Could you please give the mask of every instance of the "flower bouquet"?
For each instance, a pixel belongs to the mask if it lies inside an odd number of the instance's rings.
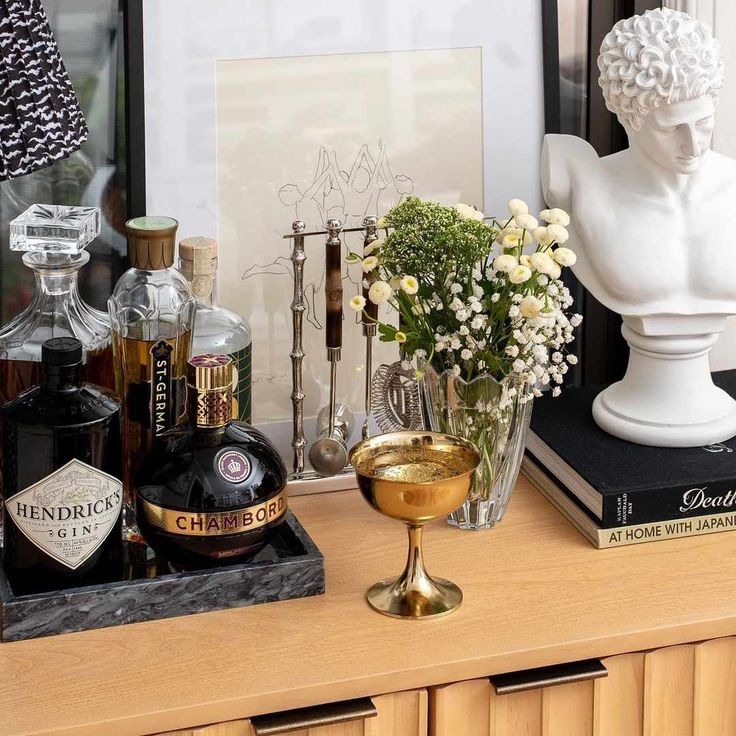
[[[543,210],[536,219],[522,200],[510,200],[508,218],[488,218],[472,207],[460,204],[450,207],[410,196],[378,221],[387,236],[372,243],[364,253],[348,252],[348,262],[362,267],[364,285],[373,304],[389,304],[398,314],[398,324],[377,323],[381,341],[397,343],[406,359],[414,362],[422,392],[425,421],[430,429],[447,432],[475,441],[484,456],[466,504],[449,518],[449,522],[464,528],[488,528],[502,517],[519,471],[533,398],[550,385],[552,396],[557,396],[570,365],[576,364],[576,357],[566,349],[582,316],[568,313],[574,299],[560,279],[563,267],[575,264],[575,253],[564,246],[568,238],[569,215],[561,209]],[[349,303],[356,312],[362,312],[367,302],[358,294]]]

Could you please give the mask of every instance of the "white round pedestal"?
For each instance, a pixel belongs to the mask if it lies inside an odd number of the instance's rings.
[[[712,382],[708,360],[708,352],[719,337],[719,333],[688,335],[646,335],[632,329],[632,321],[625,318],[622,333],[630,348],[630,356],[626,374],[623,379],[607,388],[596,397],[593,406],[594,421],[606,432],[626,440],[640,444],[667,447],[696,447],[724,441],[736,435],[736,401]]]

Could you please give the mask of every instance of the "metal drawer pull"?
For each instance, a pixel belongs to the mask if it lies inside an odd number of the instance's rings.
[[[321,705],[254,717],[250,719],[255,736],[272,736],[304,729],[337,724],[370,718],[378,716],[377,709],[369,698],[359,699]]]
[[[608,676],[608,671],[599,659],[590,659],[581,661],[562,664],[492,676],[488,678],[498,695],[510,694],[540,688],[572,683],[586,680],[602,678]]]

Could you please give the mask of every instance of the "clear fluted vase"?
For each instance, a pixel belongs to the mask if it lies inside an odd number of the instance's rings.
[[[481,374],[467,382],[449,370],[439,373],[430,366],[426,366],[421,381],[422,399],[425,424],[431,430],[450,434],[470,440],[479,448],[482,458],[465,503],[446,518],[450,524],[459,528],[475,530],[491,528],[503,518],[519,473],[532,411],[532,399],[526,397],[517,382],[509,378],[499,381],[489,374]]]

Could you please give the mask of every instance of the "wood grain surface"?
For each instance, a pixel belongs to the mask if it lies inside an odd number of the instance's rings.
[[[483,677],[493,674],[736,634],[736,534],[726,533],[603,550],[593,549],[525,480],[520,480],[505,519],[490,532],[462,532],[438,522],[426,528],[425,556],[430,573],[452,579],[462,587],[466,598],[456,614],[431,622],[399,621],[378,615],[364,603],[364,590],[378,579],[399,573],[405,561],[406,543],[403,526],[372,511],[354,490],[293,499],[292,507],[326,557],[327,593],[323,596],[0,645],[0,735],[133,736],[246,718],[251,715]]]

